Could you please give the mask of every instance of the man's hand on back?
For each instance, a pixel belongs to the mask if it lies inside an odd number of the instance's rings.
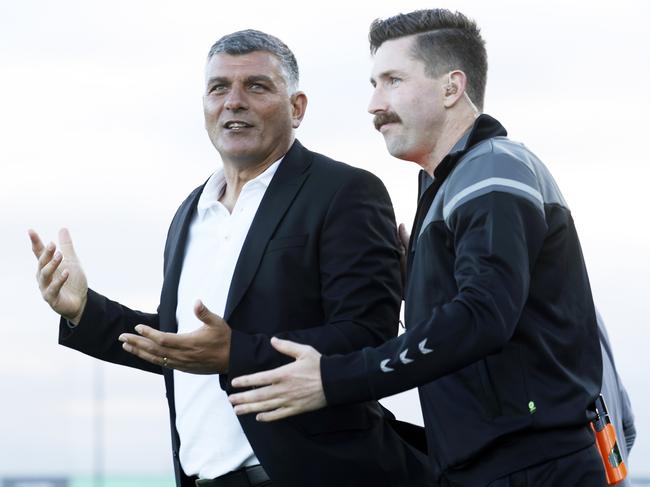
[[[400,250],[401,254],[400,258],[400,262],[402,282],[404,289],[406,285],[406,277],[408,257],[408,252],[410,237],[410,235],[404,223],[400,223],[398,230],[398,242],[400,246]]]
[[[283,366],[270,370],[238,377],[232,380],[232,386],[237,388],[254,387],[248,391],[230,395],[229,399],[237,415],[257,413],[256,420],[262,422],[269,422],[306,412],[322,408],[327,405],[322,382],[320,366],[321,354],[310,346],[272,337],[271,344],[276,350],[295,359],[295,361]]]

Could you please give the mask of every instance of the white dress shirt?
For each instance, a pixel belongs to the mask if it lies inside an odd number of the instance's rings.
[[[194,304],[198,298],[214,313],[223,316],[227,298],[236,263],[254,217],[267,188],[281,161],[278,160],[261,174],[245,184],[231,213],[219,200],[225,188],[226,183],[223,170],[216,171],[206,183],[190,225],[181,275],[179,280],[177,309],[178,333],[190,332],[203,325],[193,313]],[[241,467],[259,463],[219,382],[219,375],[195,375],[174,370],[174,394],[176,413],[176,427],[180,437],[180,461],[186,475],[196,475],[200,478],[214,478]]]

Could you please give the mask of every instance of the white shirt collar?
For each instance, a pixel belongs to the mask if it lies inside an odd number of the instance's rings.
[[[204,186],[202,193],[197,204],[197,209],[199,216],[203,216],[205,212],[215,205],[219,204],[219,199],[222,195],[226,185],[226,182],[223,168],[221,168],[213,173]],[[248,187],[255,185],[260,185],[266,189],[269,185],[280,164],[283,159],[284,155],[265,170],[265,171],[246,183],[241,190],[243,191]]]

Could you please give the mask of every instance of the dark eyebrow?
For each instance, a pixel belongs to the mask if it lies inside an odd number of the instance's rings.
[[[403,73],[398,70],[388,70],[379,74],[379,78],[400,77],[404,77],[404,73]]]
[[[247,78],[246,81],[248,84],[259,82],[264,82],[270,85],[275,86],[275,83],[271,77],[264,75],[254,75]]]
[[[261,82],[268,84],[272,87],[276,87],[276,84],[271,77],[264,75],[253,75],[248,77],[245,81],[247,84],[251,84]],[[227,77],[221,76],[217,76],[209,79],[206,86],[211,86],[217,84],[222,84],[228,86],[232,85],[232,80]]]
[[[230,84],[230,81],[225,77],[213,77],[208,80],[207,85],[208,86],[218,83],[221,84]]]

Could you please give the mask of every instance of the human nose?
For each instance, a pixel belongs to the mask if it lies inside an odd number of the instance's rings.
[[[387,104],[384,95],[379,87],[374,87],[367,109],[368,112],[373,115],[379,112],[387,110]]]
[[[242,89],[234,85],[227,94],[224,105],[225,109],[233,111],[241,110],[249,108],[247,104],[245,94]]]

